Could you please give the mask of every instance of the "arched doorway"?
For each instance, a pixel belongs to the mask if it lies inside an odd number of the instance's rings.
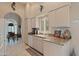
[[[5,16],[4,14],[5,24],[5,55],[8,55],[6,54],[10,52],[7,52],[7,48],[8,50],[9,51],[10,46],[8,49],[8,45],[11,46],[13,46],[18,43],[19,39],[20,41],[22,36],[21,33],[21,17],[16,13],[11,12],[7,13]],[[15,48],[15,50],[16,50],[16,49]],[[12,53],[13,53],[13,52],[12,51]]]
[[[21,36],[21,18],[18,14],[11,12],[7,13],[4,17],[5,21],[5,34],[7,38],[8,33],[11,32],[11,31],[12,30],[12,33],[13,33],[18,36],[17,37],[17,38],[21,38],[22,34]],[[13,29],[12,29],[9,28],[11,27],[7,25],[9,25],[9,23],[13,23],[14,25]]]

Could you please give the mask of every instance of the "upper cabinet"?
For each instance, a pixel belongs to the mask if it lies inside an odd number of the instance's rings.
[[[65,6],[61,8],[60,8],[55,11],[55,26],[58,26],[56,27],[61,26],[69,27],[70,25],[69,12],[69,7],[71,6]]]
[[[65,5],[70,5],[72,3],[66,2],[62,2],[64,3],[60,2],[56,3],[58,2],[53,2],[47,3],[49,2],[43,4],[43,5],[46,12],[50,12],[48,11],[53,10]]]
[[[31,19],[27,19],[28,31],[29,34],[32,30],[32,23]]]
[[[49,13],[48,14],[49,26],[49,31],[52,32],[52,28],[55,27],[63,27],[61,26],[66,27],[70,27],[70,19],[69,12],[70,6],[68,5],[66,6],[64,6],[60,8],[56,9]]]
[[[48,3],[48,4],[44,4],[45,10],[44,11],[47,10],[46,12],[44,12],[44,13],[42,12],[42,13],[39,12],[39,9],[37,8],[38,9],[32,10],[33,13],[32,14],[35,14],[36,13],[36,11],[38,11],[39,13],[37,13],[38,15],[35,17],[31,19],[31,22],[29,24],[31,24],[31,26],[30,25],[27,26],[30,27],[29,29],[31,30],[31,28],[39,28],[39,32],[42,32],[42,33],[48,33],[51,32],[53,27],[60,27],[63,26],[63,27],[70,27],[70,16],[69,13],[70,13],[70,5],[66,3],[65,5],[64,3],[62,4],[62,3],[60,3],[59,4],[57,3],[58,4],[54,3],[53,4],[51,3],[52,7],[50,7],[50,4]],[[33,6],[32,9],[34,9]],[[55,7],[57,7],[55,8]],[[46,9],[46,8],[48,8]],[[35,11],[35,10],[37,10]],[[67,5],[66,4],[67,4]],[[35,7],[36,8],[36,7]],[[48,7],[49,7],[49,8]],[[48,9],[48,10],[47,9]],[[34,11],[35,11],[35,12]]]
[[[48,14],[49,26],[49,31],[51,32],[52,31],[52,27],[56,26],[55,25],[55,11],[52,12]]]
[[[36,24],[36,18],[35,17],[33,18],[29,19],[31,18],[27,19],[28,28],[28,32],[32,32],[32,28],[36,28],[37,27]]]
[[[35,17],[31,19],[32,28],[36,28],[36,17]]]

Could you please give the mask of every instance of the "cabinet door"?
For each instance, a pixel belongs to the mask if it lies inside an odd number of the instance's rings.
[[[28,27],[28,33],[32,31],[32,23],[31,19],[27,19]]]
[[[70,25],[69,21],[70,23],[69,15],[69,6],[66,6],[61,8],[57,10],[56,9],[55,19],[56,17],[55,24],[57,26],[67,26],[65,27],[69,26],[68,27],[70,26],[69,23]]]
[[[42,53],[43,53],[43,39],[41,38],[36,39],[38,40],[38,45],[37,43],[38,47],[37,45],[37,50]]]
[[[28,35],[28,45],[32,47],[33,45],[33,36],[32,35]]]
[[[30,45],[32,48],[33,44],[33,36],[29,36],[31,37],[30,41]]]
[[[33,38],[33,48],[37,50],[38,43],[37,38],[38,37],[33,36],[34,40]]]
[[[42,53],[43,51],[43,45],[42,38],[36,37],[34,37],[33,44],[33,48],[34,48],[38,51]]]
[[[49,31],[51,32],[52,31],[52,27],[56,26],[55,25],[55,11],[52,12],[48,14],[49,26]]]
[[[32,21],[31,25],[32,23],[32,28],[36,28],[36,18],[32,18],[31,21]]]
[[[30,35],[28,35],[28,44],[30,47]]]
[[[49,42],[43,41],[43,47],[44,55],[47,56],[57,56],[62,55],[61,49],[62,47],[53,43]]]

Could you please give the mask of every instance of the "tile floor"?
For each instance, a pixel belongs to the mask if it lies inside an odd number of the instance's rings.
[[[10,40],[9,44],[7,39],[4,41],[4,40],[0,42],[2,42],[0,48],[0,56],[41,56],[41,54],[40,54],[31,48],[27,45],[20,39],[17,41],[16,39],[15,43],[13,40]]]
[[[1,48],[0,49],[0,55],[11,56],[31,56],[30,53],[29,53],[25,50],[29,48],[29,47],[25,45],[21,39],[20,38],[17,42],[17,39],[14,43],[13,40],[10,40],[9,44],[7,40],[5,40],[5,42]]]

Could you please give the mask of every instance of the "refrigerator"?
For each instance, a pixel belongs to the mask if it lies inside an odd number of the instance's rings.
[[[71,26],[72,38],[72,48],[74,52],[74,55],[79,56],[79,19],[76,19],[71,22]]]

